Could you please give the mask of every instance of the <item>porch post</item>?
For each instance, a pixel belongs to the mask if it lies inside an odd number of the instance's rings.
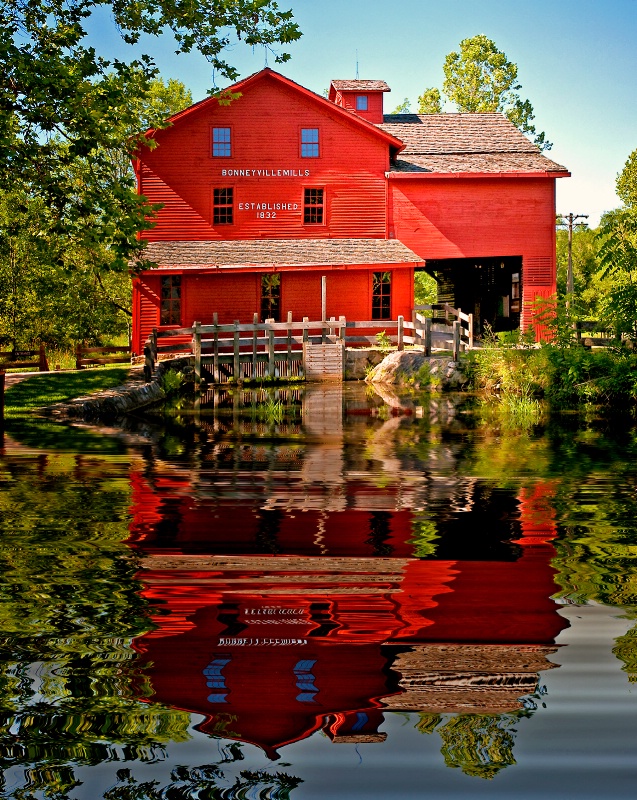
[[[321,315],[322,313],[321,319],[323,322],[326,321],[326,276],[321,276]]]

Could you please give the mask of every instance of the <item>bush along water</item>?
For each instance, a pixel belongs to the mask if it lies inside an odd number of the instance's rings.
[[[483,348],[469,353],[469,369],[472,389],[496,397],[513,412],[527,416],[537,412],[536,403],[539,398],[545,398],[552,407],[591,404],[612,407],[634,405],[637,398],[637,353],[627,347],[619,347],[590,350],[562,337],[533,346],[521,336],[516,342],[509,336],[508,340],[492,336],[486,336]]]

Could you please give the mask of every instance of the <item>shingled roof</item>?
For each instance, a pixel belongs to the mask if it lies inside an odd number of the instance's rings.
[[[320,239],[312,240],[296,239],[290,240],[255,240],[217,241],[162,241],[148,242],[143,256],[163,268],[240,268],[282,266],[339,266],[350,265],[424,263],[422,259],[398,240],[368,239]]]
[[[345,79],[343,80],[332,80],[331,85],[338,91],[358,91],[362,92],[369,91],[378,91],[387,92],[392,91],[385,81],[379,80],[353,79]]]
[[[485,172],[489,173],[516,172],[542,172],[567,173],[567,169],[548,158],[501,113],[442,113],[427,115],[403,114],[385,116],[380,128],[403,141],[406,146],[391,171],[400,172]]]

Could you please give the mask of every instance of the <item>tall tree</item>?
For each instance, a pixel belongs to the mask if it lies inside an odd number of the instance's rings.
[[[85,230],[76,236],[69,225],[60,226],[54,210],[45,201],[27,188],[18,187],[9,191],[0,189],[0,349],[9,344],[25,347],[42,342],[62,348],[70,348],[79,340],[101,345],[104,340],[127,332],[130,322],[130,279],[127,272],[113,268],[114,255],[99,223],[93,224],[94,216],[88,213],[81,218]],[[140,126],[147,127],[176,113],[192,103],[191,94],[180,81],[154,79],[150,84],[146,104],[138,102]],[[109,185],[117,186],[135,181],[130,158],[124,149],[102,147],[97,149]],[[85,184],[90,180],[91,160],[76,160],[68,164],[62,174],[75,196],[82,198]]]
[[[618,331],[628,334],[633,340],[637,342],[637,214],[630,209],[619,209],[606,213],[602,218],[598,232],[600,270],[597,276],[602,280],[610,278],[608,291],[600,300],[602,317]]]
[[[622,171],[617,177],[616,186],[617,194],[626,206],[637,211],[637,148],[629,156]]]
[[[128,135],[140,121],[140,105],[147,98],[157,71],[151,57],[144,55],[129,62],[105,59],[86,43],[86,22],[99,7],[108,7],[125,42],[135,44],[144,33],[159,37],[167,28],[176,38],[178,53],[198,49],[222,77],[233,81],[239,73],[224,57],[224,50],[234,41],[271,48],[297,39],[301,34],[289,11],[281,11],[274,0],[203,0],[194,4],[175,0],[0,0],[0,189],[13,189],[17,184],[35,196],[41,196],[51,210],[53,230],[64,231],[76,241],[81,241],[89,226],[114,253],[113,267],[127,268],[130,255],[139,249],[136,232],[144,227],[147,210],[132,181],[112,182],[110,154],[116,151],[129,153],[137,143]],[[161,113],[146,121],[154,127],[163,124]],[[80,187],[76,182],[77,167],[84,173]],[[275,56],[278,62],[290,57],[285,52]]]
[[[504,52],[499,50],[494,42],[482,33],[460,42],[459,51],[450,52],[445,58],[443,92],[460,112],[503,112],[519,130],[531,137],[542,150],[549,150],[552,146],[544,132],[538,133],[533,123],[534,113],[530,102],[519,97],[518,69],[516,64],[508,60]],[[436,89],[428,89],[419,99],[423,108],[422,113],[435,113],[442,108],[435,108]],[[440,106],[440,92],[438,98]]]

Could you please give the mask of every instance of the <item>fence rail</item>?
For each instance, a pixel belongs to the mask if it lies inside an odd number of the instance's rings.
[[[76,369],[79,370],[89,366],[123,363],[130,363],[131,357],[131,346],[125,346],[85,347],[79,343],[76,348]]]
[[[621,344],[622,336],[604,326],[604,324],[596,320],[587,320],[589,321],[578,320],[575,324],[577,343],[589,348],[594,347],[603,347],[616,346]]]
[[[0,369],[4,370],[9,369],[27,369],[37,367],[40,372],[48,372],[49,368],[44,344],[40,344],[39,349],[30,349],[6,351],[0,352]]]
[[[344,317],[312,322],[307,316],[301,321],[292,321],[292,314],[288,313],[286,322],[275,322],[272,318],[260,323],[255,313],[252,323],[235,322],[219,324],[215,313],[211,325],[196,321],[191,328],[178,328],[162,331],[155,329],[147,340],[144,349],[146,379],[150,381],[160,356],[189,354],[193,356],[196,383],[203,378],[212,383],[224,383],[231,379],[248,380],[269,377],[291,377],[304,375],[304,350],[313,345],[337,345],[343,348],[379,344],[378,334],[383,334],[384,341],[402,351],[406,345],[422,347],[427,356],[434,348],[451,350],[455,359],[459,352],[473,346],[472,318],[447,305],[416,307],[411,319],[349,321]]]

